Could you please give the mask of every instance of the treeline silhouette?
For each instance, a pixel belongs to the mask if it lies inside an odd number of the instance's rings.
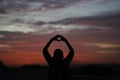
[[[119,78],[118,80],[120,79],[120,64],[88,64],[84,65],[83,64],[79,65],[74,65],[69,68],[70,72],[71,80],[80,80],[78,79],[87,80],[97,80],[95,79],[97,78],[93,79],[93,77],[100,76],[106,76],[110,77],[110,79],[105,79],[108,80],[112,80],[117,77],[118,78]],[[48,67],[47,66],[33,65],[25,65],[21,67],[13,67],[15,68],[11,67],[12,68],[6,67],[0,60],[0,80],[46,80],[48,71]],[[91,79],[87,78],[89,79],[84,78],[87,77],[88,76],[92,76],[92,78]],[[111,79],[111,77],[111,76],[115,77]],[[103,79],[96,79],[98,80],[102,80]],[[84,75],[85,77],[83,77]]]
[[[34,65],[25,65],[21,67],[6,67],[5,64],[4,66],[2,62],[0,62],[0,80],[45,80],[46,79],[47,71],[47,67],[46,66]]]
[[[77,74],[86,75],[101,76],[120,76],[120,64],[82,64],[84,65],[80,64],[82,65],[77,66],[77,68],[70,68],[73,70],[71,70],[73,74]]]

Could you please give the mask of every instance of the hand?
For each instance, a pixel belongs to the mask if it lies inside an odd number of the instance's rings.
[[[59,36],[57,35],[52,38],[51,39],[53,42],[54,40],[58,41],[57,37]]]
[[[55,40],[59,42],[60,41],[67,41],[64,37],[60,35],[57,35],[55,36],[50,40],[54,41]]]
[[[65,38],[61,35],[59,35],[60,39],[60,41],[67,41],[66,38]]]
[[[61,35],[57,35],[52,38],[51,39],[53,42],[55,40],[59,42],[59,41],[63,40],[62,39]]]
[[[58,42],[61,41],[61,36],[59,35],[57,35],[57,40]]]

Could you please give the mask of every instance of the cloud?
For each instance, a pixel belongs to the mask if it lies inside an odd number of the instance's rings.
[[[32,32],[45,33],[51,33],[57,31],[69,31],[73,29],[86,29],[90,28],[103,29],[109,29],[107,28],[103,28],[106,26],[112,23],[112,21],[108,21],[106,20],[102,22],[106,17],[107,16],[102,16],[102,19],[101,16],[102,15],[107,15],[103,13],[113,12],[111,13],[116,13],[119,9],[118,4],[119,6],[119,1],[111,1],[107,3],[105,3],[105,5],[103,0],[99,1],[92,0],[90,1],[87,0],[83,1],[79,1],[72,3],[68,5],[63,8],[57,9],[52,9],[54,10],[49,9],[44,11],[21,11],[13,12],[15,11],[10,11],[9,14],[3,14],[1,15],[0,24],[0,31],[11,31],[13,32],[18,31],[26,33]],[[45,3],[37,2],[25,2],[24,6],[25,5],[28,4],[26,5],[32,6],[29,8],[34,10],[34,9],[39,7],[43,5]],[[23,2],[19,1],[12,2],[10,3],[8,0],[8,4],[12,4],[12,3],[19,4],[19,5]],[[112,26],[110,25],[112,29],[113,28],[118,28],[120,27]],[[44,22],[42,23],[38,23],[36,22]],[[111,9],[111,6],[115,6],[113,7]],[[117,23],[119,22],[115,22],[113,23]],[[107,23],[104,22],[107,21]],[[98,16],[96,16],[97,14]],[[100,17],[98,17],[99,15]],[[98,5],[95,5],[96,4]],[[101,26],[98,26],[99,25]],[[91,27],[92,26],[94,27]]]
[[[0,44],[0,48],[10,48],[12,46],[5,44]]]
[[[70,24],[66,25],[58,24],[50,24],[48,23],[40,25],[35,23],[36,24],[32,23],[34,24],[21,23],[23,24],[17,23],[16,24],[2,25],[4,26],[0,27],[0,31],[3,31],[16,32],[31,33],[43,34],[47,34],[57,32],[64,32],[62,33],[68,32],[72,30],[82,30],[91,29],[91,27],[91,26],[85,25],[78,25]],[[93,28],[100,29],[104,29],[102,28],[96,27],[92,27]]]
[[[52,9],[62,8],[66,5],[72,2],[75,2],[80,0],[73,1],[71,0],[68,1],[68,0],[65,1],[61,0],[60,1],[52,0],[51,1],[49,0],[40,0],[42,1],[38,0],[31,1],[29,0],[14,0],[10,1],[8,0],[3,0],[3,2],[2,0],[0,4],[3,5],[1,6],[7,9],[8,11],[12,11],[11,10],[16,12],[17,11],[38,11]]]
[[[89,43],[84,45],[89,46],[93,46],[101,48],[120,48],[120,45],[118,44],[105,43]]]
[[[77,17],[89,16],[100,15],[98,14],[105,15],[101,13],[105,12],[103,13],[108,12],[115,12],[120,10],[119,6],[118,8],[119,2],[115,2],[106,4],[103,4],[93,5],[96,4],[96,0],[95,2],[87,2],[83,4],[78,2],[76,3],[72,3],[74,4],[61,9],[53,10],[42,11],[38,12],[40,11],[36,12],[32,12],[26,16],[26,19],[30,19],[29,20],[33,19],[33,21],[46,21],[44,22],[56,21],[61,20],[66,18]],[[115,7],[110,7],[113,6]]]
[[[83,25],[84,26],[80,25],[82,26],[74,25],[70,24],[72,25],[60,25],[54,24],[56,25],[52,24],[44,24],[46,25],[42,25],[41,28],[40,26],[38,30],[39,32],[42,31],[45,33],[49,32],[47,33],[58,32],[64,32],[62,33],[67,32],[68,32],[75,29],[84,30],[85,29],[89,29],[91,27],[87,26]]]
[[[87,29],[92,30],[109,30],[107,31],[111,30],[113,30],[111,29],[115,27],[109,27],[101,26],[94,24],[96,25],[81,24],[58,24],[44,23],[27,23],[16,21],[18,22],[15,22],[11,24],[6,25],[2,25],[0,28],[0,31],[4,31],[15,32],[19,31],[17,32],[30,33],[44,34],[48,33],[46,34],[57,32],[64,32],[62,33],[68,32],[74,30],[79,30],[77,31],[85,30],[89,30]]]
[[[10,14],[8,18],[15,19],[13,18],[18,18],[24,20],[26,22],[36,22],[41,21],[46,22],[57,21],[68,18],[75,17],[85,17],[97,15],[105,15],[103,14],[109,12],[114,12],[112,13],[119,11],[120,9],[118,6],[120,5],[120,4],[118,0],[111,2],[106,3],[108,4],[100,4],[98,3],[103,2],[103,0],[100,1],[92,0],[91,1],[75,2],[70,5],[67,5],[66,7],[58,9],[54,9],[50,10],[52,9],[48,10],[50,9],[43,11],[26,11],[28,10],[22,11],[18,11],[13,13],[12,11],[8,13],[13,14],[13,16],[11,15]],[[32,4],[30,5],[35,5],[33,6],[30,7],[34,7],[37,3],[31,3]],[[95,5],[96,4],[98,5]]]
[[[4,8],[0,8],[0,14],[3,14],[7,13],[5,9]]]
[[[109,27],[114,26],[113,28],[117,28],[116,27],[118,28],[116,29],[120,28],[116,26],[118,26],[120,25],[120,12],[116,12],[118,13],[113,13],[109,14],[111,13],[106,13],[103,15],[98,15],[86,17],[78,17],[68,18],[53,22],[49,22],[52,24],[67,24],[65,25],[70,24],[85,25],[98,26],[105,27],[105,26]]]
[[[30,32],[34,32],[34,29],[33,29],[29,27],[27,26],[29,25],[23,24],[13,24],[9,25],[5,25],[0,27],[0,31],[4,31],[17,32],[22,32],[26,33]]]
[[[0,33],[0,38],[4,38],[5,36],[1,34]]]

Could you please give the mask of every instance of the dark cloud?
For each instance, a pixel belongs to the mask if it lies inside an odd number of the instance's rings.
[[[46,22],[38,21],[40,22],[37,22],[33,23],[33,24],[41,26],[42,25],[46,24]]]
[[[14,32],[4,31],[0,31],[0,34],[4,35],[5,37],[0,39],[0,43],[8,43],[6,42],[17,40],[17,38],[21,37],[19,36],[21,35],[25,35],[23,33],[19,32]],[[19,39],[18,38],[18,40],[19,40]]]
[[[119,21],[120,23],[120,12],[116,13],[104,13],[106,14],[102,13],[103,14],[99,15],[88,17],[81,17],[73,18],[69,18],[54,22],[49,22],[52,24],[74,24],[78,23],[83,24],[81,23],[85,24],[86,21],[86,25],[89,21],[89,23],[100,24],[98,25],[102,24],[100,25],[104,24],[108,24],[109,25],[110,24],[115,24],[113,25],[118,24],[120,24]],[[113,23],[111,23],[111,22],[112,22]]]
[[[5,9],[4,8],[0,8],[0,14],[2,14],[7,13]]]
[[[79,1],[81,0],[58,0],[60,1],[56,0],[11,0],[13,1],[9,0],[4,0],[6,1],[2,0],[1,3],[1,5],[4,5],[2,6],[8,10],[12,10],[16,11],[27,10],[31,8],[35,8],[30,10],[42,10],[43,7],[44,9],[47,8],[61,8],[66,6],[64,5],[74,2]],[[35,5],[40,4],[43,3],[41,7],[40,5],[38,6]]]

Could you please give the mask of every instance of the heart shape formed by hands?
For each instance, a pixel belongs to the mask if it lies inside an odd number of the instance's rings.
[[[61,37],[57,37],[57,40],[58,42],[61,41]]]

